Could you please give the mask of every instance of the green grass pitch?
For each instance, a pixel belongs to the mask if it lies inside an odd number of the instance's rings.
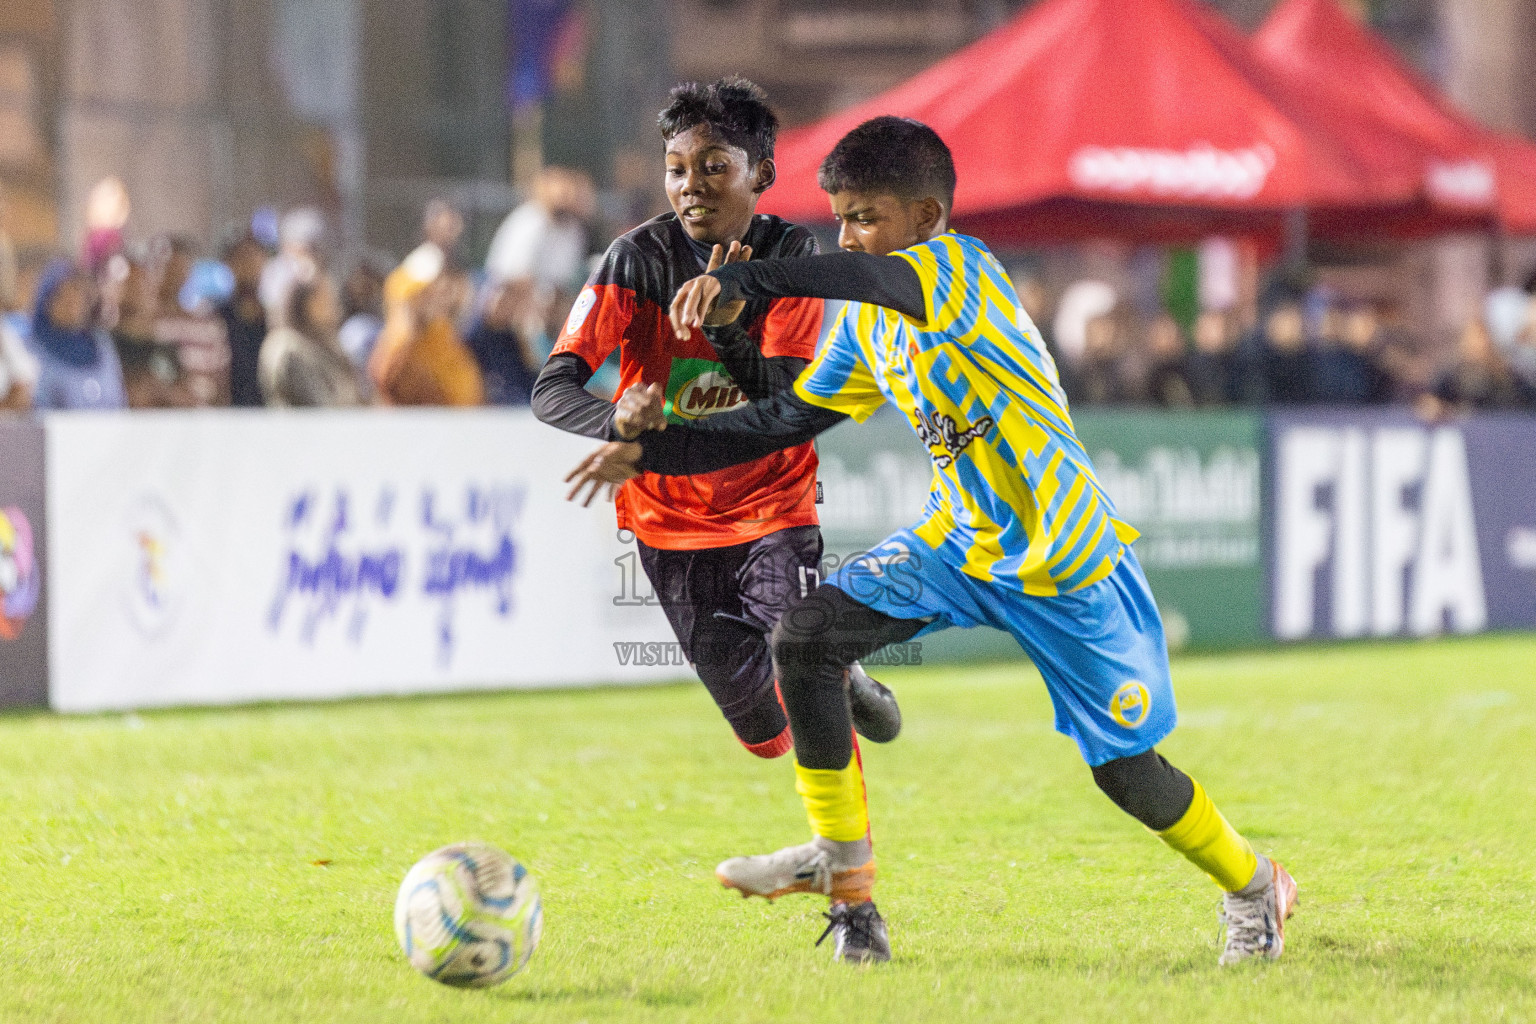
[[[740,751],[697,683],[654,689],[494,695],[75,718],[28,714],[0,718],[0,1022],[116,1022],[969,1021],[1536,1021],[1536,639],[1504,638],[1181,658],[1175,668],[1183,722],[1162,750],[1203,782],[1233,821],[1299,878],[1302,898],[1282,963],[1219,970],[1216,889],[1096,792],[1071,743],[1051,731],[1048,698],[1027,664],[888,672],[903,699],[908,731],[891,747],[865,750],[881,878],[876,895],[890,923],[896,963],[850,970],[811,945],[820,931],[820,900],[743,901],[719,889],[711,867],[728,854],[765,851],[807,836],[788,759],[764,763]],[[396,886],[415,858],[466,837],[490,840],[525,860],[543,885],[547,923],[543,945],[525,973],[488,992],[446,990],[412,972],[396,948],[390,924]]]

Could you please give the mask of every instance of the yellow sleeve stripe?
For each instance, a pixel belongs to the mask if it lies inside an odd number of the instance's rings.
[[[924,291],[925,321],[921,326],[924,331],[932,333],[942,332],[948,329],[963,311],[966,298],[972,286],[963,248],[954,234],[946,234],[907,250],[899,250],[896,254],[907,260],[918,274]],[[940,267],[938,247],[943,247],[947,259],[949,280],[946,299],[942,306],[935,307],[934,303],[940,291],[939,279],[946,271]]]
[[[874,412],[878,405],[872,405],[857,398],[836,394],[828,396],[819,395],[809,391],[801,380],[797,380],[793,386],[794,393],[808,404],[833,411],[847,414],[858,422],[862,422]]]
[[[925,259],[926,251],[916,252],[902,250],[895,254],[907,261],[918,275],[923,294],[924,308],[925,313],[922,325],[925,329],[934,322],[933,295],[933,283],[936,275]]]

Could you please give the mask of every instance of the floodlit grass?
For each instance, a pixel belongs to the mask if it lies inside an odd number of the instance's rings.
[[[1175,668],[1184,722],[1162,750],[1203,782],[1234,822],[1300,879],[1302,900],[1282,963],[1218,970],[1215,888],[1097,793],[1070,742],[1052,732],[1045,692],[1027,665],[890,672],[904,702],[908,732],[890,748],[865,750],[882,878],[876,893],[890,924],[897,962],[864,971],[830,963],[815,899],[746,902],[721,892],[710,871],[719,858],[800,841],[807,835],[787,759],[765,764],[739,750],[698,684],[647,690],[520,694],[83,718],[28,715],[0,719],[0,1021],[12,1022],[911,1021],[1483,1021],[1536,1019],[1536,640],[1496,638],[1182,659]],[[534,870],[546,897],[546,938],[526,973],[489,992],[446,990],[412,972],[395,947],[390,918],[397,883],[417,856],[450,841],[474,837],[506,847]]]

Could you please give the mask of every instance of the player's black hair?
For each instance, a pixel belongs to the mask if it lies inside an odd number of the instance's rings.
[[[847,191],[860,192],[890,192],[901,198],[912,200],[934,197],[941,201],[947,211],[952,206],[956,180],[952,156],[948,147],[931,127],[912,119],[886,115],[865,121],[844,136],[823,161],[818,172],[818,185],[829,194]]]
[[[743,78],[733,76],[706,86],[696,82],[684,83],[672,89],[668,106],[659,113],[658,122],[663,139],[667,141],[684,132],[703,125],[730,145],[744,150],[754,165],[773,156],[779,123],[776,115],[768,105],[766,94],[760,87]]]

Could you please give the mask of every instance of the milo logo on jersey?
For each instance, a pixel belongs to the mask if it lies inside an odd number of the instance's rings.
[[[747,404],[749,400],[732,379],[721,363],[703,359],[689,359],[675,358],[672,362],[666,392],[665,411],[669,422],[680,423],[725,411]]]

